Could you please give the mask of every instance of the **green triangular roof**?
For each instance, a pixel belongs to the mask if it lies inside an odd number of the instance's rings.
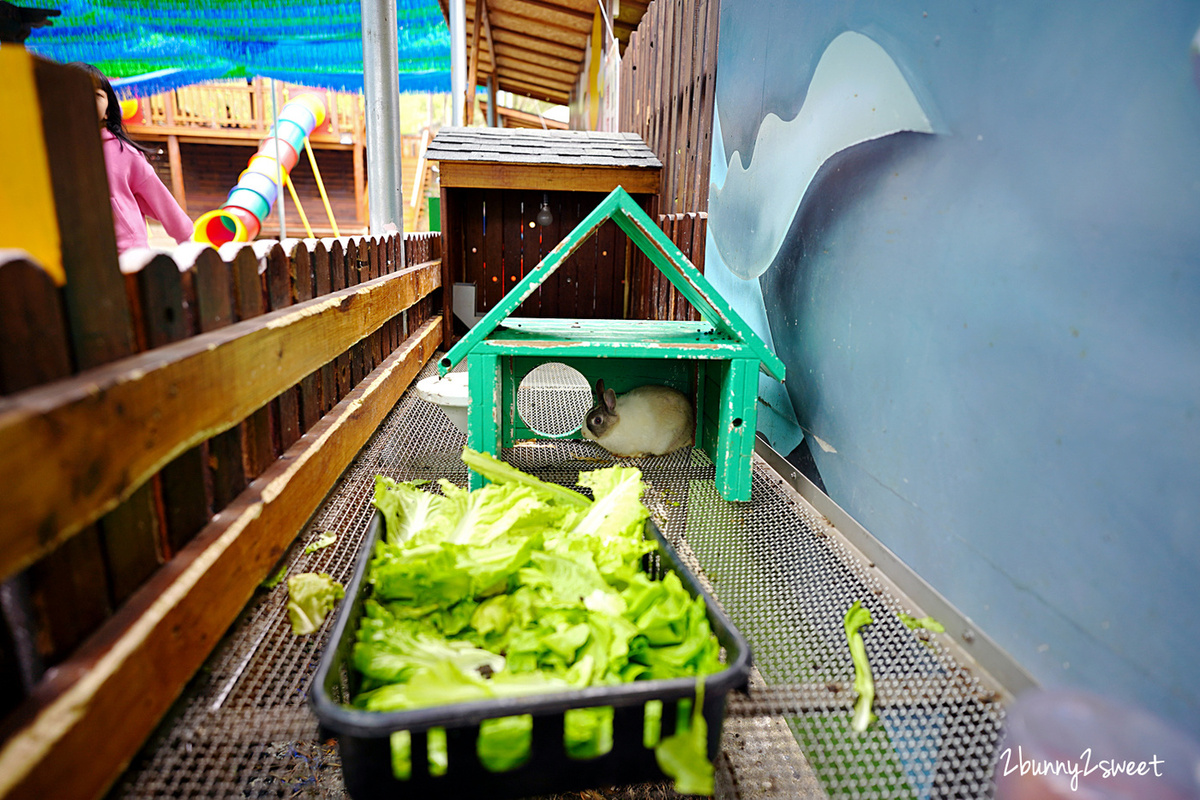
[[[474,346],[481,342],[531,294],[579,247],[610,217],[693,306],[705,321],[725,335],[746,345],[759,359],[763,370],[778,380],[784,380],[785,365],[740,317],[682,252],[651,219],[623,188],[617,187],[566,237],[452,348],[439,365],[439,372],[443,375],[466,356]]]

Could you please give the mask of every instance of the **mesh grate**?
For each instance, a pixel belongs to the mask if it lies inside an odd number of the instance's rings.
[[[723,502],[713,488],[713,465],[704,454],[688,450],[657,458],[616,459],[589,441],[523,441],[504,454],[517,468],[571,486],[580,472],[619,462],[642,468],[648,485],[645,502],[674,545],[751,642],[757,670],[749,695],[732,694],[717,775],[718,796],[725,798],[974,798],[991,796],[990,778],[1003,712],[998,697],[933,636],[908,630],[895,614],[912,610],[871,575],[872,569],[835,537],[827,521],[756,459],[751,503]],[[259,591],[162,726],[111,793],[116,798],[285,797],[345,798],[335,746],[321,741],[306,699],[324,637],[293,637],[285,611],[286,585],[272,589]],[[347,584],[372,511],[373,480],[378,472],[398,480],[445,479],[465,486],[468,474],[458,455],[466,440],[439,411],[407,391],[284,557],[290,573],[320,570]],[[876,621],[862,630],[876,680],[878,724],[862,735],[850,731],[854,674],[841,621],[852,601],[861,599]],[[618,798],[674,797],[665,786],[623,788],[592,796]],[[304,544],[326,530],[337,534],[337,544],[305,556]],[[435,358],[419,377],[435,374]]]
[[[532,370],[522,379],[517,391],[517,411],[522,421],[532,430],[544,436],[553,437],[565,436],[580,430],[586,414],[593,407],[593,395],[587,380],[579,371],[558,362],[543,363]]]

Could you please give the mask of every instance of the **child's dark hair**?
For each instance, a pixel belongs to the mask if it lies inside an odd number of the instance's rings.
[[[85,62],[73,62],[68,65],[79,69],[90,76],[95,89],[102,89],[106,92],[108,99],[108,105],[105,120],[105,128],[117,138],[122,147],[126,144],[136,151],[146,154],[153,152],[152,149],[133,141],[125,130],[121,106],[109,79],[94,66]]]

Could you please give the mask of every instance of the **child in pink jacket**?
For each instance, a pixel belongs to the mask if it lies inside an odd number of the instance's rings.
[[[91,64],[75,64],[91,76],[94,86],[111,201],[118,253],[148,245],[146,217],[157,219],[178,244],[188,241],[194,232],[192,222],[159,178],[145,156],[147,149],[133,142],[125,131],[119,102],[109,80]]]

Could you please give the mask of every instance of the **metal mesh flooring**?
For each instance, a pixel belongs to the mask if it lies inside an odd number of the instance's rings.
[[[985,684],[936,637],[907,629],[895,614],[914,611],[871,574],[873,570],[835,536],[827,521],[757,458],[754,466],[752,503],[726,503],[714,492],[712,464],[704,454],[687,450],[659,458],[620,461],[590,442],[524,442],[504,453],[511,464],[547,479],[572,485],[578,472],[619,462],[641,467],[648,485],[645,502],[666,533],[750,641],[757,670],[750,695],[731,695],[717,777],[718,798],[988,798],[1003,711],[997,689]],[[110,798],[345,797],[335,745],[321,741],[306,699],[325,635],[293,637],[286,613],[286,584],[260,589],[171,713],[111,792]],[[346,584],[371,514],[374,476],[381,473],[399,480],[445,478],[465,486],[468,473],[458,456],[466,440],[440,412],[408,391],[349,468],[284,558],[290,574],[318,570]],[[875,679],[878,723],[862,735],[850,730],[854,675],[841,620],[853,601],[861,599],[876,621],[862,630]],[[668,787],[654,785],[563,796],[573,798],[674,798]],[[326,530],[337,534],[337,544],[305,556],[304,545]]]

